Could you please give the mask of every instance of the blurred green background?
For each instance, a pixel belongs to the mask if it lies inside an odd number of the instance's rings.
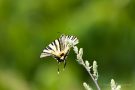
[[[110,81],[113,77],[117,83],[122,85],[122,90],[135,90],[135,26],[135,0],[0,0],[0,90],[84,90],[82,84],[85,80],[91,86],[95,89],[95,86],[90,78],[84,68],[75,61],[76,57],[73,51],[71,51],[67,59],[67,65],[65,71],[63,71],[63,64],[61,64],[60,69],[61,71],[59,76],[57,73],[57,62],[53,58],[49,57],[41,59],[39,57],[43,49],[50,43],[54,40],[58,38],[61,34],[74,35],[78,37],[80,41],[78,47],[84,48],[84,54],[83,58],[88,60],[91,64],[95,59],[98,63],[99,81],[100,87],[104,90],[110,90]]]

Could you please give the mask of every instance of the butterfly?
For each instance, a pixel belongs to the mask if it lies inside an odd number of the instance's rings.
[[[58,67],[60,63],[60,62],[64,62],[64,69],[66,65],[66,59],[68,55],[71,48],[75,46],[75,45],[79,43],[79,41],[77,37],[75,36],[65,35],[63,34],[60,36],[61,37],[55,40],[46,47],[41,54],[40,57],[41,58],[49,56],[51,56],[57,60],[58,64]],[[59,67],[58,68],[58,73],[59,71]]]

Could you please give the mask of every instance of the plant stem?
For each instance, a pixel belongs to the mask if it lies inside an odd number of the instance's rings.
[[[96,86],[97,90],[101,90],[98,84],[97,80],[95,80],[93,76],[87,68],[84,63],[82,64],[86,70],[89,74]]]

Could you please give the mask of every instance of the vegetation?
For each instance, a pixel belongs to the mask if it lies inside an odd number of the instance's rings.
[[[109,83],[112,78],[118,83],[122,86],[122,90],[135,90],[135,54],[134,56],[135,48],[135,0],[0,0],[0,90],[84,90],[82,84],[85,80],[94,90],[96,90],[95,86],[89,78],[88,73],[80,65],[75,62],[75,54],[71,50],[67,59],[67,63],[65,71],[61,71],[59,75],[57,73],[57,61],[50,57],[41,59],[39,57],[43,49],[50,43],[61,35],[61,34],[74,35],[78,37],[80,41],[78,47],[82,46],[85,52],[84,56],[84,60],[89,59],[88,63],[96,60],[99,64],[98,68],[99,77],[98,82],[102,90],[110,90],[110,85]],[[59,69],[63,68],[62,64]]]

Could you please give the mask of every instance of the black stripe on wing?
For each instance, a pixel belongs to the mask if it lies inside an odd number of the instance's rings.
[[[47,45],[46,49],[54,51],[54,49],[52,47],[48,46]]]

